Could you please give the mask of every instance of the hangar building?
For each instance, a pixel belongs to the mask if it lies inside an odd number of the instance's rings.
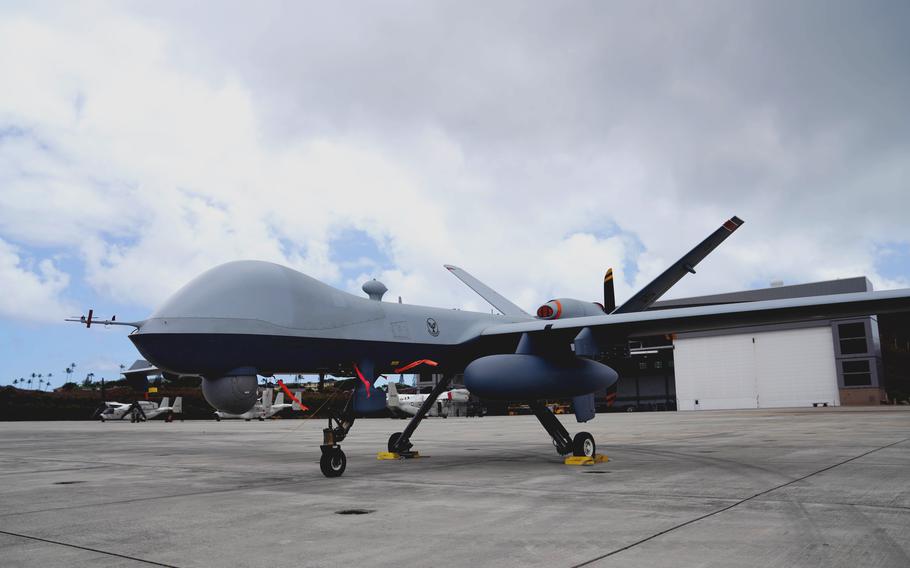
[[[885,399],[877,318],[871,315],[866,317],[832,320],[815,320],[680,334],[669,338],[657,337],[644,339],[633,351],[633,357],[622,364],[615,406],[619,408],[696,410],[715,409],[827,406],[850,404],[878,404]],[[679,299],[657,302],[652,309],[689,307],[846,293],[872,291],[872,285],[866,277],[853,278]]]
[[[598,398],[598,410],[695,410],[852,405],[877,405],[886,400],[877,317],[870,316],[830,320],[787,321],[775,324],[642,338],[631,343],[631,358],[607,361],[620,375],[615,398],[609,408],[607,398]],[[660,301],[650,309],[678,308],[872,291],[871,283],[866,276],[796,285],[773,285],[769,288]],[[417,387],[427,392],[440,377],[426,371],[418,377]]]

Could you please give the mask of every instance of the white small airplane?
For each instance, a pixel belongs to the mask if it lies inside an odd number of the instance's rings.
[[[395,414],[403,414],[414,416],[429,396],[429,394],[399,394],[395,383],[388,382],[387,407]],[[446,417],[448,413],[448,406],[453,402],[468,403],[470,395],[469,390],[455,388],[444,392],[440,394],[435,404],[428,412],[428,416],[441,416]]]
[[[284,403],[284,392],[279,392],[272,403],[273,389],[267,388],[262,390],[262,394],[252,408],[247,412],[240,414],[235,414],[219,411],[215,411],[215,418],[217,422],[223,419],[243,419],[250,422],[254,418],[262,421],[273,416],[279,412],[287,408],[291,408],[297,411],[301,409],[297,402],[289,403]],[[295,397],[299,400],[301,392],[294,392]]]
[[[164,397],[160,403],[161,404],[149,401],[138,401],[131,404],[111,401],[103,403],[106,408],[99,414],[99,418],[103,422],[110,420],[123,420],[128,414],[132,423],[153,419],[161,415],[182,414],[182,397],[177,396],[175,399],[173,406],[169,406],[169,397]]]

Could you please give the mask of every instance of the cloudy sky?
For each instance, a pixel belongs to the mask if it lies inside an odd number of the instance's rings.
[[[442,268],[443,263],[459,264],[528,310],[556,295],[598,300],[603,269],[618,269],[617,296],[621,301],[732,214],[747,224],[670,294],[676,296],[866,275],[878,289],[910,286],[910,5],[906,2],[825,2],[343,2],[238,2],[0,3],[0,385],[38,371],[61,383],[67,363],[109,377],[137,357],[122,328],[88,331],[59,320],[92,307],[100,314],[140,320],[195,274],[227,260],[254,258],[284,263],[353,293],[370,276],[384,280],[394,300],[471,309],[490,309]]]

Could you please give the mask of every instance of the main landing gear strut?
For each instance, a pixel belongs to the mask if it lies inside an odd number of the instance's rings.
[[[388,451],[399,455],[403,457],[415,457],[417,453],[410,450],[413,446],[410,441],[410,437],[435,403],[440,394],[450,385],[453,375],[447,373],[442,376],[416,414],[407,425],[403,432],[395,433],[390,436],[388,443]]]
[[[530,401],[529,405],[542,425],[550,435],[558,453],[564,456],[570,454],[579,457],[595,457],[596,447],[593,436],[587,432],[580,432],[573,438],[548,407],[539,401]]]

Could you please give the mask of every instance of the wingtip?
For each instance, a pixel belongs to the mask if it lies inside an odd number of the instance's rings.
[[[459,268],[456,266],[448,264],[444,264],[443,267],[450,271],[456,270]]]
[[[723,224],[723,228],[727,229],[728,231],[733,232],[745,222],[737,216],[733,216]]]

